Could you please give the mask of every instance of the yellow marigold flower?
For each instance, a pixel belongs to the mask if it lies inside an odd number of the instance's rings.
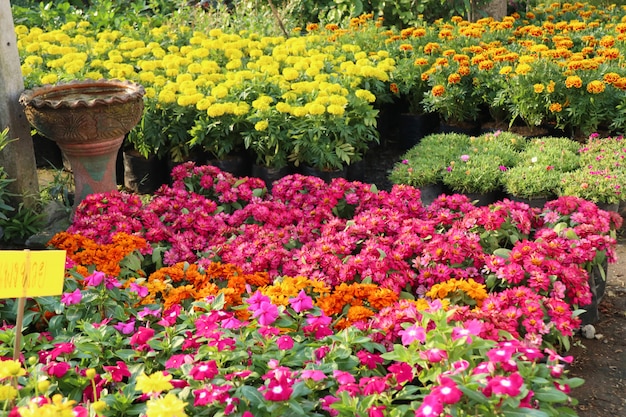
[[[414,66],[424,66],[429,64],[428,60],[424,58],[416,58],[414,61]]]
[[[156,90],[152,87],[146,87],[145,91],[145,97],[148,98],[152,98],[156,97]]]
[[[566,88],[581,88],[582,86],[582,79],[578,76],[568,76],[565,81],[565,84]]]
[[[307,103],[305,106],[306,113],[310,115],[320,115],[324,114],[326,110],[325,106],[322,105],[318,103]]]
[[[449,84],[456,84],[460,82],[461,80],[461,76],[457,73],[453,73],[449,75],[447,80]]]
[[[288,103],[282,102],[278,102],[275,106],[276,110],[281,113],[291,113],[292,107]]]
[[[343,115],[345,113],[345,109],[343,106],[335,104],[330,104],[326,109],[327,112],[334,115],[339,116]]]
[[[207,115],[210,117],[219,117],[223,116],[226,112],[226,109],[223,103],[213,103],[207,110]]]
[[[605,83],[599,80],[594,80],[588,83],[586,88],[588,93],[595,94],[599,94],[605,91]]]
[[[40,79],[41,84],[53,84],[57,82],[58,80],[58,75],[54,73],[50,73],[50,74],[43,75]]]
[[[218,85],[211,90],[211,95],[219,99],[226,97],[228,95],[229,91],[227,87],[223,85]]]
[[[187,417],[185,410],[187,403],[177,397],[173,394],[169,393],[163,397],[153,398],[148,401],[146,405],[146,417]]]
[[[376,96],[368,90],[363,89],[359,89],[355,91],[355,96],[361,99],[363,99],[370,103],[371,103],[375,102],[376,98]],[[278,106],[279,105],[275,106],[278,107]]]
[[[548,84],[546,88],[548,93],[552,93],[554,92],[556,83],[552,80],[548,83]]]
[[[239,102],[232,111],[233,114],[237,116],[243,116],[247,114],[250,110],[250,105],[246,102]]]
[[[274,101],[272,97],[268,96],[261,96],[252,102],[252,107],[257,110],[264,111],[269,109],[270,105]]]
[[[532,69],[532,67],[528,64],[524,63],[518,65],[515,70],[515,73],[519,75],[524,75],[529,73]]]
[[[137,377],[136,384],[136,391],[140,391],[145,394],[156,393],[173,389],[173,386],[170,382],[172,378],[172,375],[165,375],[162,371],[158,371],[148,376],[144,373],[143,373]]]
[[[307,115],[307,109],[304,108],[306,107],[292,107],[291,114],[296,117],[303,117]]]
[[[535,93],[539,94],[543,92],[545,88],[546,87],[542,84],[536,83],[538,84],[534,84],[533,88]]]
[[[432,88],[432,92],[433,96],[438,97],[442,97],[445,92],[445,87],[442,85],[437,85]]]
[[[559,103],[552,103],[549,107],[550,112],[554,113],[558,113],[562,111],[562,105]]]
[[[256,131],[262,132],[263,131],[267,130],[269,123],[267,120],[262,120],[258,122],[257,122],[254,127]]]
[[[512,70],[512,67],[510,66],[505,66],[501,68],[499,72],[500,75],[505,75],[509,74]]]
[[[12,385],[8,384],[6,385],[0,385],[0,401],[10,401],[14,400],[17,396],[18,392]]]
[[[163,90],[159,93],[158,100],[159,102],[163,104],[168,104],[176,102],[176,95],[173,91],[169,90]]]
[[[285,68],[282,73],[283,77],[288,81],[292,81],[297,79],[299,76],[299,72],[293,68]]]

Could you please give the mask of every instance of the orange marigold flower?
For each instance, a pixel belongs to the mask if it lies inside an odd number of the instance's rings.
[[[613,85],[617,88],[621,90],[626,90],[626,77],[621,77],[616,81],[615,81]]]
[[[306,27],[307,32],[311,32],[315,31],[319,29],[319,25],[316,23],[308,23]]]
[[[456,84],[460,82],[461,80],[461,76],[457,73],[453,73],[449,75],[447,80],[449,84]]]
[[[437,85],[432,88],[432,92],[433,96],[438,97],[442,97],[445,92],[445,87],[442,85]]]
[[[581,88],[582,86],[582,79],[578,76],[568,76],[565,81],[565,84],[566,88]]]
[[[333,23],[330,23],[325,25],[325,29],[331,31],[335,31],[339,29],[339,27],[338,25]]]
[[[415,37],[422,37],[426,35],[426,29],[422,28],[415,28],[412,33],[412,36]]]
[[[397,94],[399,93],[399,89],[397,84],[395,83],[391,83],[390,86],[390,90],[393,94]]]
[[[609,72],[604,74],[603,79],[606,83],[610,84],[614,84],[615,83],[620,79],[620,75],[614,72]]]
[[[410,44],[401,44],[399,47],[400,50],[403,51],[411,51],[413,50],[413,46]]]
[[[488,60],[481,61],[478,65],[479,70],[489,70],[493,69],[494,65],[494,62],[491,60],[486,59]]]
[[[428,42],[424,47],[424,53],[427,54],[431,54],[439,50],[440,49],[440,45],[438,43]]]
[[[458,74],[462,76],[466,76],[470,74],[470,67],[465,65],[461,65],[458,70]]]
[[[588,83],[586,88],[588,93],[595,94],[599,94],[605,91],[605,85],[603,81],[598,80],[594,80]]]
[[[613,36],[607,35],[601,38],[599,42],[600,45],[605,48],[609,48],[613,47],[615,43],[615,39]]]
[[[562,111],[562,105],[559,103],[551,103],[549,107],[550,112],[554,113],[558,113]]]
[[[426,58],[416,58],[414,61],[414,66],[423,66],[428,65],[429,62],[428,61]]]

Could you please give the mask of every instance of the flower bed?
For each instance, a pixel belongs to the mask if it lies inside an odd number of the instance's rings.
[[[246,415],[353,415],[434,416],[463,413],[492,415],[520,410],[556,416],[568,411],[568,390],[583,381],[568,378],[563,365],[570,361],[554,351],[568,348],[569,338],[580,324],[579,309],[592,302],[587,270],[605,258],[614,262],[615,232],[622,219],[576,197],[562,197],[537,210],[508,200],[486,207],[475,207],[462,195],[442,196],[427,208],[421,205],[419,190],[406,185],[378,192],[369,185],[335,178],[329,186],[317,178],[292,175],[275,183],[270,195],[257,178],[235,178],[215,168],[187,163],[173,169],[174,184],[160,188],[149,200],[119,192],[89,196],[79,207],[69,230],[54,237],[51,244],[69,253],[64,296],[29,301],[22,361],[0,361],[0,402],[25,416],[66,409],[81,415]],[[12,352],[14,303],[6,300],[1,308],[5,324],[0,332],[0,356]]]

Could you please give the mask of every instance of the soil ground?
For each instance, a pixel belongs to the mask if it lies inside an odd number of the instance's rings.
[[[605,296],[600,305],[601,315],[600,320],[594,324],[597,338],[585,339],[579,333],[575,337],[571,350],[567,353],[575,357],[570,369],[570,376],[583,378],[585,382],[582,386],[572,391],[572,396],[578,400],[577,411],[580,417],[626,417],[626,226],[620,233],[619,244],[617,250],[618,262],[609,266]],[[369,153],[364,162],[364,182],[375,184],[381,190],[390,189],[391,185],[387,177],[394,163],[399,161],[404,151],[398,143],[388,140]],[[59,175],[59,169],[38,169],[41,186],[54,182],[55,175]]]

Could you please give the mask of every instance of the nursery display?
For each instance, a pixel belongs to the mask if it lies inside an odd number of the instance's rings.
[[[539,415],[574,415],[568,390],[583,382],[568,377],[564,367],[572,358],[562,355],[585,307],[593,303],[587,269],[605,260],[614,261],[614,230],[621,225],[621,218],[577,197],[562,197],[539,209],[508,200],[477,208],[463,195],[440,196],[428,208],[421,205],[419,189],[396,185],[390,192],[373,190],[368,184],[335,179],[329,184],[318,178],[292,175],[275,182],[270,195],[258,178],[236,178],[212,166],[197,166],[190,162],[174,167],[172,186],[163,186],[148,200],[119,191],[90,195],[82,201],[67,232],[58,233],[49,244],[68,253],[67,274],[63,296],[29,300],[23,354],[26,361],[0,361],[4,407],[26,415],[62,410],[103,415],[303,415],[350,415],[377,412],[381,415],[432,416],[444,413],[510,414],[521,408]],[[10,324],[15,312],[13,300],[5,300],[0,307],[5,324],[0,331],[0,353],[9,356],[16,329]]]
[[[95,4],[73,14],[77,7],[60,1],[57,8],[15,8],[16,33],[27,89],[22,99],[32,125],[56,141],[69,157],[77,155],[61,138],[87,142],[102,135],[108,152],[155,162],[167,177],[140,196],[141,176],[127,178],[135,193],[109,182],[104,190],[95,186],[94,178],[81,180],[82,167],[73,161],[77,192],[69,226],[52,237],[45,247],[67,252],[62,295],[0,300],[0,416],[159,417],[212,416],[428,417],[455,416],[576,416],[577,399],[571,393],[585,382],[570,375],[572,340],[581,326],[597,323],[609,264],[616,261],[617,231],[624,221],[613,207],[622,201],[626,78],[622,68],[626,13],[623,8],[564,3],[543,4],[498,20],[431,19],[414,15],[399,29],[375,14],[360,14],[337,23],[326,16],[301,27],[283,20],[273,4],[266,17],[276,18],[281,30],[269,30],[267,19],[238,20],[237,10],[251,5],[243,1],[225,8],[203,2],[196,6]],[[361,162],[392,136],[406,152],[389,173],[390,189],[353,180]],[[71,94],[70,101],[48,96],[47,107],[61,111],[49,129],[32,114],[42,103],[29,97],[43,91]],[[86,117],[77,110],[104,103],[122,123],[113,126],[105,111]],[[558,134],[536,138],[511,133],[522,125]],[[90,152],[89,163],[115,170]],[[104,98],[94,89],[113,85]],[[122,7],[127,15],[113,18]],[[229,164],[242,159],[244,167]]]

